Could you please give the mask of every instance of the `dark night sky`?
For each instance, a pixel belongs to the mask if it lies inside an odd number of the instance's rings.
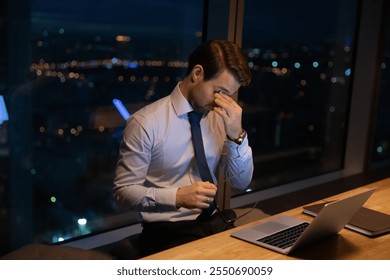
[[[251,33],[244,33],[244,38],[251,38],[256,37],[260,41],[273,41],[277,43],[283,42],[300,41],[322,41],[327,39],[336,37],[336,34],[346,34],[351,33],[354,22],[357,0],[299,0],[295,1],[287,0],[277,0],[279,1],[267,0],[262,1],[254,0],[245,0],[246,4],[244,30],[250,30]],[[251,27],[246,29],[245,23]]]
[[[121,33],[125,32],[156,36],[156,35],[167,36],[174,34],[182,36],[189,30],[202,30],[201,18],[203,11],[202,0],[183,1],[179,0],[173,1],[149,0],[111,0],[107,1],[91,0],[70,0],[64,1],[42,0],[32,0],[32,19],[34,30],[40,33],[42,29],[57,29],[63,26],[67,32],[88,32],[95,31],[111,33]],[[300,0],[296,1],[286,0],[265,0],[261,1],[255,0],[245,0],[246,8],[244,26],[244,39],[256,40],[260,43],[264,42],[275,43],[298,41],[317,41],[333,38],[338,34],[348,34],[353,35],[351,31],[354,20],[357,0]],[[342,18],[339,14],[345,14]]]
[[[144,25],[152,25],[156,23],[155,19],[161,18],[161,14],[166,14],[164,21],[173,25],[181,18],[181,14],[176,14],[176,7],[168,1],[150,0],[132,0],[128,1],[120,0],[110,0],[106,1],[92,0],[71,0],[63,1],[41,0],[32,0],[32,9],[34,17],[44,17],[50,19],[79,22],[106,23],[120,23],[124,24],[137,23]],[[198,5],[199,1],[188,1],[184,6],[188,9],[192,9]],[[148,16],[143,12],[147,10]]]
[[[191,18],[192,11],[202,12],[203,8],[200,0],[196,1],[186,1],[184,7],[182,6],[179,13],[177,7],[171,3],[181,1],[135,0],[128,1],[118,0],[101,1],[97,0],[71,0],[63,1],[41,0],[32,0],[32,16],[33,22],[60,22],[63,24],[72,24],[75,29],[84,24],[92,24],[118,26],[124,25],[131,26],[141,26],[145,28],[149,27],[160,26],[163,21],[164,27],[177,28],[182,28],[184,20],[187,26],[192,24],[198,24],[199,21]]]

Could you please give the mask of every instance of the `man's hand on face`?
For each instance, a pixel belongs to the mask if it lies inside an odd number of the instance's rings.
[[[236,139],[242,131],[242,108],[229,96],[222,93],[215,93],[215,102],[217,106],[214,109],[215,112],[221,116],[224,122],[226,131],[228,137],[232,139]]]
[[[177,190],[176,199],[176,208],[184,207],[189,209],[198,208],[208,208],[211,202],[212,202],[217,191],[217,187],[214,184],[207,182],[198,181],[191,185],[186,186],[182,187]]]

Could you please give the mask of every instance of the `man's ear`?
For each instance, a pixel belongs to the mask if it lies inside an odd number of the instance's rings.
[[[197,64],[198,65],[195,65],[191,72],[191,75],[192,81],[196,82],[197,81],[201,79],[203,79],[204,73],[203,67],[201,65]]]

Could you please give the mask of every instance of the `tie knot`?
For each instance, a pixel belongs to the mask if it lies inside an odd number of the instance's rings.
[[[192,111],[188,113],[189,120],[191,124],[199,124],[202,117],[202,114],[194,111]]]

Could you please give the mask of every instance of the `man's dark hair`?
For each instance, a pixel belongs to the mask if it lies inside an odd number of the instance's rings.
[[[202,44],[193,51],[189,58],[188,63],[187,75],[191,72],[195,65],[200,64],[204,70],[204,78],[206,81],[214,78],[226,69],[232,73],[242,86],[248,86],[251,80],[251,74],[246,57],[241,48],[234,43],[226,40],[211,40],[213,41],[208,41]]]

